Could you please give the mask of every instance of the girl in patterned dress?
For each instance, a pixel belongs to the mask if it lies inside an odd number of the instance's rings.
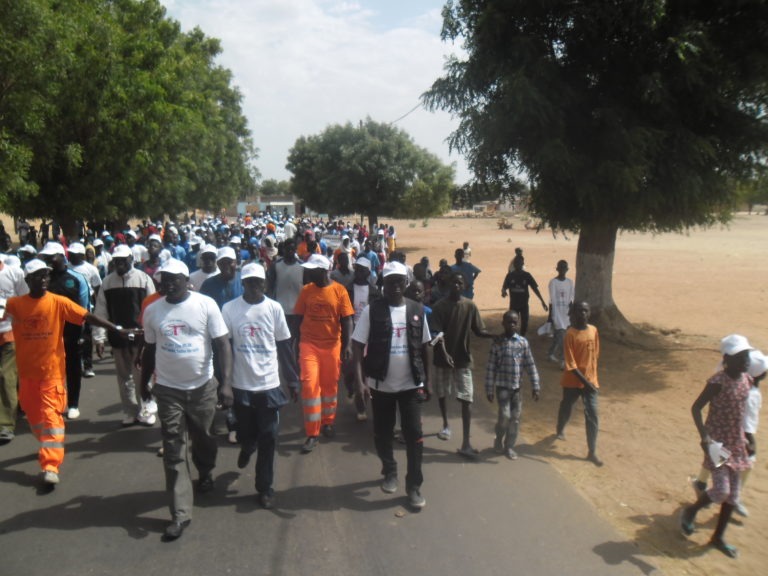
[[[752,384],[752,378],[748,374],[750,345],[745,337],[736,334],[725,337],[721,342],[721,351],[723,355],[723,369],[709,379],[704,389],[691,408],[694,421],[701,438],[701,445],[705,455],[703,465],[712,472],[712,487],[701,494],[695,503],[683,509],[681,517],[681,529],[685,535],[691,535],[695,529],[694,521],[698,510],[714,502],[721,504],[717,525],[709,544],[734,559],[738,553],[736,548],[726,543],[723,536],[733,511],[739,500],[740,483],[739,472],[752,467],[747,452],[747,443],[743,427],[743,420],[747,395]],[[730,453],[730,457],[722,464],[713,462],[709,454],[710,445],[714,442],[720,442]],[[702,420],[702,411],[709,404],[706,422]]]

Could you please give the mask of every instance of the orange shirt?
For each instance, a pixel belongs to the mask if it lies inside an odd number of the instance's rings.
[[[143,326],[143,317],[146,309],[149,305],[165,296],[159,292],[155,292],[144,298],[142,302],[139,316],[137,321],[140,326]]]
[[[597,363],[599,356],[599,335],[596,327],[588,324],[585,330],[580,330],[570,326],[566,333],[564,343],[564,356],[565,368],[561,378],[561,386],[567,388],[584,388],[583,384],[571,370],[577,369],[599,389],[597,369]]]
[[[321,288],[313,283],[306,284],[300,293],[295,305],[294,313],[303,316],[300,332],[302,340],[320,347],[332,347],[339,343],[341,334],[340,318],[354,315],[354,310],[350,301],[347,289],[342,285],[336,282],[332,282],[327,286]]]
[[[88,311],[65,297],[47,292],[40,298],[33,298],[28,295],[9,298],[6,307],[7,315],[11,317],[16,347],[16,362],[20,378],[34,380],[65,380],[65,355],[63,337],[64,323],[83,324]]]

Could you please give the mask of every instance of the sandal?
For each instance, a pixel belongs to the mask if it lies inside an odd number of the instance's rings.
[[[730,558],[735,559],[738,557],[738,549],[733,546],[728,544],[722,540],[710,540],[709,545],[719,550],[723,553]]]
[[[462,448],[457,450],[458,454],[468,459],[472,460],[476,460],[478,456],[479,451],[471,447],[466,448]]]

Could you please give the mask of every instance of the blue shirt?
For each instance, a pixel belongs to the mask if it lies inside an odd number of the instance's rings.
[[[239,270],[237,270],[233,278],[228,281],[224,280],[220,274],[210,277],[205,280],[200,288],[200,293],[210,297],[214,299],[220,310],[228,302],[237,298],[243,294],[243,288]]]

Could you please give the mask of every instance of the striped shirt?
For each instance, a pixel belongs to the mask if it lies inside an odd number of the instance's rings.
[[[515,390],[520,388],[523,370],[527,372],[534,392],[540,390],[539,376],[530,347],[526,338],[514,333],[511,337],[505,336],[493,342],[490,349],[486,370],[485,388],[487,394],[493,393],[496,386]]]

